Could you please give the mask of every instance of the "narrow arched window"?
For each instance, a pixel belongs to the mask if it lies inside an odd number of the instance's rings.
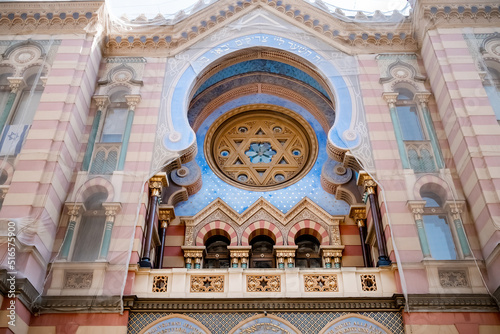
[[[275,268],[274,247],[274,243],[273,239],[268,236],[260,235],[253,238],[250,243],[251,248],[250,263],[250,268]]]
[[[128,107],[125,97],[126,93],[125,91],[119,91],[114,93],[110,97],[110,104],[107,109],[106,116],[103,127],[100,141],[104,143],[118,143],[122,142],[127,119]]]
[[[43,88],[42,81],[38,75],[38,73],[34,73],[25,80],[26,84],[24,88],[20,93],[13,113],[8,124],[13,125],[31,125],[36,111],[38,107],[43,92]]]
[[[205,268],[229,268],[230,264],[229,253],[228,247],[230,243],[229,239],[227,237],[220,235],[216,235],[209,238],[208,239],[205,244],[206,246],[206,253],[203,266]]]
[[[304,268],[321,268],[320,247],[320,242],[314,237],[310,235],[305,234],[296,238],[295,243],[298,247],[296,253],[296,258],[295,262],[297,267]]]
[[[78,262],[88,262],[98,260],[101,248],[105,225],[105,211],[102,203],[107,199],[107,194],[103,192],[99,192],[90,196],[85,202],[85,206],[86,210],[83,214],[77,231],[77,235],[73,252],[72,260]]]
[[[435,193],[426,193],[422,195],[422,199],[426,202],[424,209],[424,214],[422,215],[425,231],[427,238],[432,258],[438,260],[453,260],[457,259],[457,253],[454,241],[446,213],[442,206],[441,200]]]

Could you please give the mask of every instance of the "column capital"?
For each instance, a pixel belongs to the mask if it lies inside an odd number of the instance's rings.
[[[422,215],[424,212],[424,208],[426,204],[426,201],[420,200],[412,200],[407,202],[407,206],[412,212],[414,214],[415,220],[419,220],[422,219]]]
[[[418,92],[414,94],[414,100],[419,103],[425,105],[427,105],[432,94],[429,92]]]
[[[453,219],[456,220],[460,219],[460,216],[463,211],[465,205],[465,201],[446,201],[444,207],[445,210],[449,211],[452,215]]]
[[[110,102],[109,100],[109,96],[105,95],[95,95],[91,98],[93,98],[99,110],[101,110],[105,108]]]
[[[175,215],[174,208],[171,206],[165,207],[167,206],[160,206],[159,213],[159,217],[158,217],[160,228],[167,228],[170,221],[174,219],[175,219]]]
[[[84,203],[82,202],[66,202],[65,205],[66,210],[68,215],[75,218],[78,216],[86,209]]]
[[[125,95],[126,103],[128,104],[129,108],[129,110],[135,111],[135,108],[137,105],[141,100],[141,95],[137,94],[135,95]]]
[[[25,83],[24,84],[24,79],[21,77],[8,77],[7,79],[9,83],[9,87],[10,87],[12,93],[17,93],[18,91]]]
[[[162,172],[157,174],[150,178],[149,183],[149,187],[151,191],[154,196],[160,196],[161,194],[162,188],[167,187],[168,187],[168,182],[167,177],[165,172]]]
[[[42,86],[45,87],[47,83],[48,77],[44,76],[45,77],[40,77],[40,81],[42,82]]]
[[[117,202],[106,202],[101,204],[103,206],[105,210],[105,214],[107,218],[107,221],[114,221],[114,219],[117,214],[121,209],[121,203]]]
[[[201,258],[203,257],[203,253],[205,249],[205,246],[181,246],[182,251],[183,249],[184,257],[187,258]]]
[[[357,185],[360,186],[364,187],[364,192],[368,192],[370,194],[374,194],[377,186],[377,184],[369,174],[363,171],[360,171],[358,176]]]
[[[382,96],[387,103],[388,103],[391,108],[394,107],[398,97],[399,93],[395,92],[386,92],[382,93]]]
[[[276,245],[273,247],[277,258],[281,257],[286,258],[294,258],[296,253],[297,248],[299,247],[295,245],[280,245],[276,246]]]

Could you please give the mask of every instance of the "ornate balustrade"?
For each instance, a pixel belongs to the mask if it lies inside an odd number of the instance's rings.
[[[133,294],[141,298],[271,298],[285,298],[316,297],[320,298],[345,297],[389,297],[397,293],[395,277],[391,267],[379,268],[364,268],[347,267],[339,269],[301,269],[297,268],[277,269],[244,269],[240,268],[218,269],[186,269],[182,268],[166,269],[146,269],[142,268],[136,272]]]

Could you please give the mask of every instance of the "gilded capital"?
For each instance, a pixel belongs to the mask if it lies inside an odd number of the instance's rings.
[[[160,207],[159,212],[159,216],[158,218],[160,225],[161,228],[167,228],[170,221],[174,219],[175,217],[174,207]]]
[[[154,196],[160,196],[162,188],[167,187],[168,187],[168,182],[165,171],[157,174],[150,178],[149,183],[149,187],[151,190],[151,194]]]
[[[369,174],[363,171],[360,171],[358,176],[357,185],[359,186],[363,186],[364,188],[364,192],[366,192],[369,194],[374,194],[376,191],[377,184]]]
[[[10,87],[12,93],[17,93],[20,88],[24,85],[24,81],[22,77],[8,77],[7,79],[9,83],[9,87]]]
[[[141,100],[141,96],[137,94],[138,95],[125,95],[126,102],[128,105],[130,110],[134,111],[137,105]]]
[[[414,96],[414,100],[419,103],[423,106],[425,106],[427,105],[432,94],[429,92],[416,92]]]
[[[67,202],[69,203],[65,203],[65,208],[66,206],[67,213],[70,217],[70,221],[75,220],[85,209],[84,203],[78,202]]]
[[[411,211],[414,215],[414,219],[416,220],[420,220],[422,219],[422,215],[424,212],[424,208],[426,204],[426,201],[408,201],[407,204],[407,206]]]
[[[395,107],[395,104],[397,100],[399,93],[395,92],[385,92],[381,95],[391,108]]]
[[[94,95],[93,98],[96,103],[97,107],[99,110],[103,110],[109,103],[109,96],[105,95]]]
[[[115,218],[117,214],[121,209],[121,204],[118,202],[106,202],[101,204],[103,206],[105,210],[106,220],[109,221],[114,222]]]

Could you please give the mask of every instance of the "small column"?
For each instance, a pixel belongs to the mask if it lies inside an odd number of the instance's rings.
[[[337,268],[335,269],[341,268],[342,253],[345,246],[333,246],[321,245],[320,247],[321,253],[322,259],[323,257],[324,267],[327,268]]]
[[[67,259],[71,248],[73,236],[74,236],[74,232],[79,215],[86,209],[83,203],[75,202],[69,203],[64,203],[67,210],[67,214],[69,215],[69,220],[65,236],[61,247],[60,254],[61,259]]]
[[[463,212],[463,207],[466,203],[462,201],[447,201],[445,204],[445,209],[451,213],[455,228],[462,252],[464,257],[472,257],[473,255],[468,243],[467,238],[461,217],[461,213]]]
[[[97,105],[97,111],[93,121],[92,127],[89,136],[87,146],[82,165],[82,171],[88,171],[92,157],[94,147],[96,140],[102,112],[109,103],[109,96],[95,95],[93,98]]]
[[[422,216],[426,202],[424,201],[408,201],[407,205],[413,212],[420,244],[422,251],[424,259],[432,258],[432,254],[431,254],[425,229]]]
[[[163,267],[163,263],[164,251],[165,243],[166,231],[171,220],[175,218],[175,214],[173,206],[161,206],[159,212],[159,224],[160,244],[160,248],[157,264],[157,268],[161,269]]]
[[[141,95],[126,95],[125,98],[127,103],[129,107],[125,130],[124,131],[122,143],[120,151],[119,159],[117,167],[117,170],[123,170],[125,162],[129,141],[134,117],[135,109],[137,105],[141,99]]]
[[[299,247],[295,245],[285,246],[286,245],[280,246],[276,246],[275,244],[274,249],[279,269],[284,269],[285,267],[289,268],[293,268],[295,265],[295,259],[296,251]]]
[[[106,203],[102,203],[102,205],[105,209],[105,214],[106,218],[105,229],[103,240],[101,247],[99,258],[101,260],[106,260],[108,253],[111,240],[112,231],[115,219],[117,214],[121,209],[121,204],[117,202],[110,202]]]
[[[360,241],[362,252],[364,264],[365,267],[371,267],[372,265],[370,247],[366,242],[367,233],[366,224],[366,205],[352,205],[350,210],[349,217],[354,219],[358,228],[360,237]]]
[[[150,196],[149,199],[149,216],[147,217],[145,229],[146,229],[145,234],[143,253],[139,266],[152,268],[151,257],[151,249],[154,225],[157,221],[158,216],[157,207],[158,201],[161,195],[162,188],[166,187],[168,186],[168,182],[166,177],[166,173],[159,173],[152,177],[149,181]]]
[[[186,270],[187,269],[201,269],[201,265],[203,257],[203,253],[205,249],[205,246],[180,246],[184,253],[185,263]]]
[[[399,93],[388,92],[384,92],[383,97],[389,105],[391,118],[393,125],[397,144],[403,168],[404,169],[409,169],[410,165],[408,157],[403,139],[402,131],[400,125],[396,107],[397,95],[398,97]]]
[[[24,84],[24,81],[22,77],[8,77],[7,79],[9,82],[9,86],[11,90],[8,97],[5,107],[0,117],[0,134],[2,132],[12,108],[16,98],[18,92]]]
[[[226,248],[230,251],[231,265],[232,268],[236,268],[240,267],[244,269],[248,268],[248,265],[249,253],[251,249],[251,246],[229,246]]]
[[[366,172],[360,171],[358,178],[358,186],[363,186],[364,190],[368,197],[370,204],[370,209],[374,226],[378,246],[379,256],[377,263],[377,266],[387,266],[391,265],[391,261],[389,258],[387,248],[385,235],[382,223],[382,220],[376,192],[376,188],[377,184]]]
[[[431,93],[427,92],[421,92],[415,94],[415,100],[420,104],[422,111],[425,124],[426,124],[427,132],[429,136],[436,161],[438,168],[441,169],[445,167],[444,161],[437,137],[435,131],[428,107],[428,103]]]

